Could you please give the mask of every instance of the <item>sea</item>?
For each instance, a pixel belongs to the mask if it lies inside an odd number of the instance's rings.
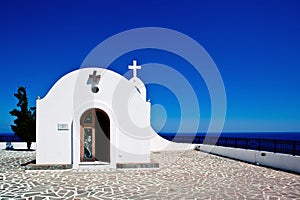
[[[17,136],[13,133],[0,133],[0,142],[7,142],[11,141],[11,139],[12,137],[14,141],[17,142],[22,142],[22,140]]]
[[[212,133],[208,135],[211,136],[221,137],[238,138],[246,138],[255,139],[253,138],[260,139],[264,139],[281,140],[285,140],[300,141],[300,132],[243,132],[245,133],[239,132],[224,132],[219,135],[220,134],[214,134]],[[158,133],[159,135],[166,136],[176,136],[174,135],[181,136],[193,136],[196,134],[186,133],[165,133],[161,132],[163,133]],[[0,133],[0,137],[10,136],[14,136],[14,133]],[[197,136],[209,136],[205,133],[197,133]]]
[[[220,134],[216,134],[212,133],[208,134],[204,133],[197,133],[196,135],[199,136],[221,137],[234,138],[240,138],[259,139],[266,139],[279,140],[283,140],[300,141],[300,132],[223,132]],[[196,134],[186,133],[176,133],[178,134],[172,133],[159,133],[159,135],[166,136],[196,136],[194,135]]]

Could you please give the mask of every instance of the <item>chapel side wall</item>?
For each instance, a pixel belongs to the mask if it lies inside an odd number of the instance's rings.
[[[149,148],[150,150],[150,144],[149,139],[146,139],[136,138],[132,136],[128,133],[126,133],[119,129],[117,129],[117,148],[118,150],[117,163],[149,163],[150,161],[150,153]]]
[[[54,117],[58,114],[52,109],[47,109],[49,104],[43,105],[39,104],[38,111],[38,115],[37,117],[39,122],[39,126],[37,128],[37,141],[36,160],[37,164],[71,164],[71,151],[70,153],[71,147],[71,136],[70,129],[68,130],[58,131],[57,126],[58,123],[61,123],[62,116],[58,117]],[[63,123],[69,124],[65,118]]]
[[[136,91],[129,99],[128,109],[128,113],[129,123],[125,123],[119,122],[120,129],[117,130],[117,136],[118,154],[118,158],[117,163],[130,163],[134,162],[139,163],[150,163],[150,133],[151,128],[150,123],[150,103],[143,100]],[[131,126],[127,125],[131,124]]]
[[[74,81],[65,79],[70,79],[69,77],[62,78],[66,81],[61,81],[54,85],[52,90],[56,91],[49,94],[43,99],[37,99],[37,138],[36,161],[37,164],[71,164],[71,140],[72,106],[73,89],[74,85]],[[58,130],[58,124],[64,124],[68,125],[67,130]]]

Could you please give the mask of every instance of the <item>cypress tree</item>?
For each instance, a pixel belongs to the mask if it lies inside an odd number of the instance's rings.
[[[28,108],[28,100],[27,96],[26,89],[25,87],[19,87],[17,93],[13,94],[18,100],[17,107],[20,109],[16,109],[16,108],[9,112],[12,116],[17,117],[14,121],[14,125],[11,125],[11,128],[14,133],[23,141],[27,143],[27,147],[29,151],[31,144],[31,143],[36,141],[36,108],[34,107]]]

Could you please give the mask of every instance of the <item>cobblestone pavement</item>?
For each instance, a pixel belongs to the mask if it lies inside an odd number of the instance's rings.
[[[0,150],[0,199],[300,199],[300,176],[295,174],[275,170],[245,163],[193,150],[183,152],[179,151],[155,152],[151,154],[153,162],[160,162],[160,168],[148,170],[122,170],[100,171],[81,171],[75,170],[53,171],[25,171],[21,164],[33,160],[35,156],[35,152],[8,151]]]

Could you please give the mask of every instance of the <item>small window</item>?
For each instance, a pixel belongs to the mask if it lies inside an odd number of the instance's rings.
[[[99,92],[99,88],[97,86],[93,86],[92,89],[93,94],[94,93],[98,93]]]

